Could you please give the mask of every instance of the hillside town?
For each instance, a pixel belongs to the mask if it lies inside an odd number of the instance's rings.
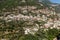
[[[17,33],[18,35],[24,35],[24,34],[27,35],[27,34],[32,34],[32,35],[35,35],[35,34],[39,29],[44,29],[44,31],[46,31],[49,30],[49,27],[50,29],[54,29],[55,28],[59,30],[60,29],[60,15],[59,15],[60,14],[56,12],[54,7],[58,5],[55,5],[53,4],[54,5],[50,4],[51,6],[48,8],[48,7],[46,7],[44,8],[44,4],[41,3],[41,2],[38,3],[39,4],[34,6],[32,5],[31,7],[30,5],[27,5],[26,6],[24,5],[24,6],[18,6],[16,8],[12,8],[12,10],[11,11],[4,8],[2,10],[1,14],[0,14],[0,33],[1,35],[0,36],[2,36],[1,38],[7,38],[6,40],[10,40],[8,36],[4,36],[8,34],[12,34],[11,36],[11,38],[13,38],[13,36],[15,37],[16,36],[16,37],[19,37],[17,36]],[[11,40],[17,40],[17,38],[14,39],[11,39]],[[22,0],[22,2],[25,2],[24,0]],[[5,40],[5,39],[0,39],[0,40]],[[16,33],[15,35],[14,33]],[[46,40],[46,39],[43,39]],[[49,9],[49,8],[51,8]],[[2,30],[4,30],[2,31]],[[24,32],[23,32],[24,31]],[[14,34],[14,35],[13,34]],[[13,36],[12,35],[13,35]]]

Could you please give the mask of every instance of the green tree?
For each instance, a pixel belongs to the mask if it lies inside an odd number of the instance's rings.
[[[38,40],[38,38],[30,34],[20,37],[20,39],[18,40]]]
[[[4,8],[9,8],[16,7],[18,5],[19,1],[20,0],[4,0],[6,1],[1,1],[0,4],[0,10],[2,10]]]

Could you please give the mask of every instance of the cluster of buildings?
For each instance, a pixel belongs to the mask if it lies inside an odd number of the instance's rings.
[[[28,32],[32,31],[32,30],[35,31],[33,32],[38,31],[39,28],[49,28],[49,26],[52,30],[52,28],[56,28],[59,29],[60,27],[60,19],[57,13],[53,10],[49,10],[48,8],[42,9],[37,9],[37,6],[26,6],[20,7],[22,6],[17,6],[17,8],[14,8],[12,12],[5,12],[5,17],[4,15],[1,19],[5,18],[3,19],[7,22],[11,22],[13,20],[18,21],[22,21],[20,20],[25,21],[27,22],[24,22],[24,24],[28,27],[24,27],[25,32],[26,32],[28,31]],[[45,22],[41,27],[40,25],[42,24],[40,23],[41,24],[35,23],[35,21],[40,22],[42,21]],[[26,25],[32,25],[32,27],[30,27]],[[29,31],[27,30],[31,30],[30,31]],[[4,12],[3,11],[3,13],[4,13]],[[36,29],[37,30],[35,30],[35,29]],[[26,33],[26,34],[27,34],[28,33]]]
[[[40,9],[36,6],[17,6],[17,8],[13,8],[11,12],[2,12],[4,15],[0,17],[0,19],[5,20],[7,23],[13,21],[16,21],[14,22],[19,21],[17,22],[21,21],[25,22],[22,24],[24,25],[23,28],[25,30],[25,34],[31,33],[32,34],[36,33],[40,28],[44,28],[48,30],[48,28],[52,28],[51,29],[55,28],[60,29],[60,19],[59,15],[55,12],[55,9],[51,7],[53,9],[50,10],[47,8]],[[42,3],[41,6],[43,6]],[[4,8],[3,11],[5,10]],[[6,33],[8,33],[7,31]]]

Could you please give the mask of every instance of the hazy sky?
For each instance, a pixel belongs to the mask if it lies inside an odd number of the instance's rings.
[[[51,2],[55,3],[59,3],[60,5],[60,0],[51,0]]]

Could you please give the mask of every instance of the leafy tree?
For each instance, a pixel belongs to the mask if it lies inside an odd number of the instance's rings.
[[[20,37],[20,39],[18,40],[38,40],[38,38],[30,34]]]
[[[0,4],[0,10],[2,10],[4,8],[9,8],[16,7],[18,5],[19,1],[20,0],[3,0],[5,1],[1,1]]]
[[[36,5],[37,4],[39,0],[26,0],[27,5]]]
[[[59,34],[59,30],[55,28],[51,29],[48,29],[47,34],[47,39],[49,40],[53,40],[53,38],[54,38]]]

